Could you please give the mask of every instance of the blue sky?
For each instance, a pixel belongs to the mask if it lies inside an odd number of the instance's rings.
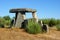
[[[8,15],[12,18],[12,17],[16,15],[13,13],[9,13],[9,10],[12,8],[29,8],[36,9],[37,10],[36,15],[37,13],[38,18],[55,18],[60,19],[60,0],[7,0],[3,1],[5,0],[0,0],[0,16],[3,16],[1,17]],[[29,18],[31,17],[32,19],[32,17],[31,13],[26,13],[26,17]]]

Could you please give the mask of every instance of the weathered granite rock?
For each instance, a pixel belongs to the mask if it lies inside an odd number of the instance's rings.
[[[43,23],[42,30],[44,32],[49,32],[49,30],[48,25],[44,24]]]
[[[9,13],[10,12],[11,13],[22,12],[36,12],[36,10],[35,9],[25,8],[18,8],[14,9],[10,9]]]
[[[21,27],[22,28],[26,28],[28,24],[28,20],[24,20],[24,22],[22,22]]]

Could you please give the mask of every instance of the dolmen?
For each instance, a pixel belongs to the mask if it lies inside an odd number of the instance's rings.
[[[33,17],[35,20],[33,21],[38,22],[38,19],[36,14],[36,10],[35,9],[25,8],[13,8],[15,9],[10,9],[9,13],[10,12],[11,13],[16,13],[15,16],[15,20],[14,24],[16,25],[13,25],[17,28],[21,28],[23,24],[24,25],[26,21],[26,12],[29,13],[27,12],[31,12]]]

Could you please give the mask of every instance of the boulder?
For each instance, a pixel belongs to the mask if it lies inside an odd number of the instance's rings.
[[[28,20],[24,20],[21,25],[21,28],[26,28],[26,27],[28,24]]]
[[[48,32],[49,30],[48,25],[44,24],[43,23],[42,30],[44,32]]]

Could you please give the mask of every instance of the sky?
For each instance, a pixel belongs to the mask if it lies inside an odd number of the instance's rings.
[[[38,11],[36,13],[39,19],[42,18],[55,18],[60,19],[60,0],[0,0],[0,16],[3,16],[1,17],[8,15],[12,18],[13,17],[15,16],[15,13],[9,13],[9,10],[13,8],[29,8],[36,9]],[[26,18],[32,18],[32,14],[31,16],[32,13],[26,13]]]

